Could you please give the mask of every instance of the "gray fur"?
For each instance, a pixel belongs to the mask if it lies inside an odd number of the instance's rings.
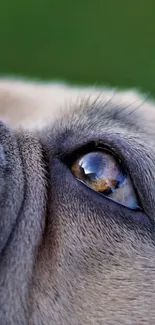
[[[35,116],[33,122],[33,131],[24,130],[27,120],[21,113],[22,123],[14,119],[11,129],[11,120],[8,128],[2,122],[0,126],[0,261],[0,324],[7,325],[126,325],[155,324],[155,180],[155,119],[154,104],[142,103],[141,96],[135,95],[139,104],[132,104],[130,92],[126,93],[130,104],[125,105],[121,100],[125,94],[120,92],[118,96],[113,93],[108,101],[103,98],[108,93],[107,89],[97,101],[88,99],[88,91],[82,99],[80,92],[80,101],[74,100],[65,111],[61,110],[55,120],[53,116],[54,108],[51,114],[51,122],[41,130],[36,130],[35,123]],[[141,213],[123,207],[99,195],[86,187],[75,179],[62,160],[63,155],[91,141],[99,142],[103,145],[108,145],[122,157],[125,163],[144,209]],[[4,83],[0,90],[0,108],[4,100]],[[37,113],[37,99],[34,94],[33,98]],[[5,88],[6,94],[12,95],[9,88]],[[39,111],[38,116],[44,117],[44,111]],[[17,124],[22,124],[24,129],[17,129]],[[50,108],[46,103],[47,108],[45,115],[49,114]],[[3,109],[2,118],[6,122]],[[11,103],[7,109],[11,110]],[[70,88],[66,89],[70,93]]]

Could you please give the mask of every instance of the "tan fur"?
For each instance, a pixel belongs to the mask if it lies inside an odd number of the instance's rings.
[[[122,91],[116,89],[93,87],[78,87],[72,86],[62,83],[44,83],[32,81],[21,80],[1,79],[0,82],[0,118],[6,123],[12,127],[15,128],[19,126],[30,129],[30,130],[36,128],[41,129],[55,119],[62,116],[65,110],[71,110],[74,105],[80,104],[82,100],[89,100],[90,104],[97,100],[98,101],[104,104],[112,99],[116,106],[136,108],[137,106],[141,106],[140,108],[144,117],[145,118],[150,121],[154,118],[154,105],[146,101],[144,106],[142,102],[146,100],[146,96],[139,94],[134,90]]]

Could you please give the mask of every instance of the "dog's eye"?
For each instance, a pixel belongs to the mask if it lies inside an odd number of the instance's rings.
[[[122,166],[115,159],[111,153],[104,151],[93,151],[95,152],[90,152],[76,159],[71,166],[71,170],[73,174],[76,178],[95,191],[98,192],[114,201],[131,209],[139,209],[138,200],[133,186],[131,180],[129,176]]]

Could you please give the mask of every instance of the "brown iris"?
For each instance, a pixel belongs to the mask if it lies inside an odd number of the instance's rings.
[[[130,178],[124,170],[116,160],[114,156],[108,152],[104,151],[93,151],[95,152],[90,152],[78,158],[72,165],[71,170],[74,176],[81,181],[86,185],[95,191],[99,192],[115,201],[132,209],[136,209],[139,208],[135,192]]]

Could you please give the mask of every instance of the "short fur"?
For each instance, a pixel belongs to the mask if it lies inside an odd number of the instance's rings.
[[[7,325],[127,325],[155,324],[155,173],[155,108],[153,103],[146,101],[144,97],[133,91],[122,92],[115,89],[77,88],[61,84],[42,84],[23,81],[0,80],[0,117],[2,121],[0,125],[0,286],[0,324]],[[102,197],[76,180],[62,159],[65,154],[93,141],[111,147],[123,160],[138,194],[143,208],[143,212],[136,212]]]

